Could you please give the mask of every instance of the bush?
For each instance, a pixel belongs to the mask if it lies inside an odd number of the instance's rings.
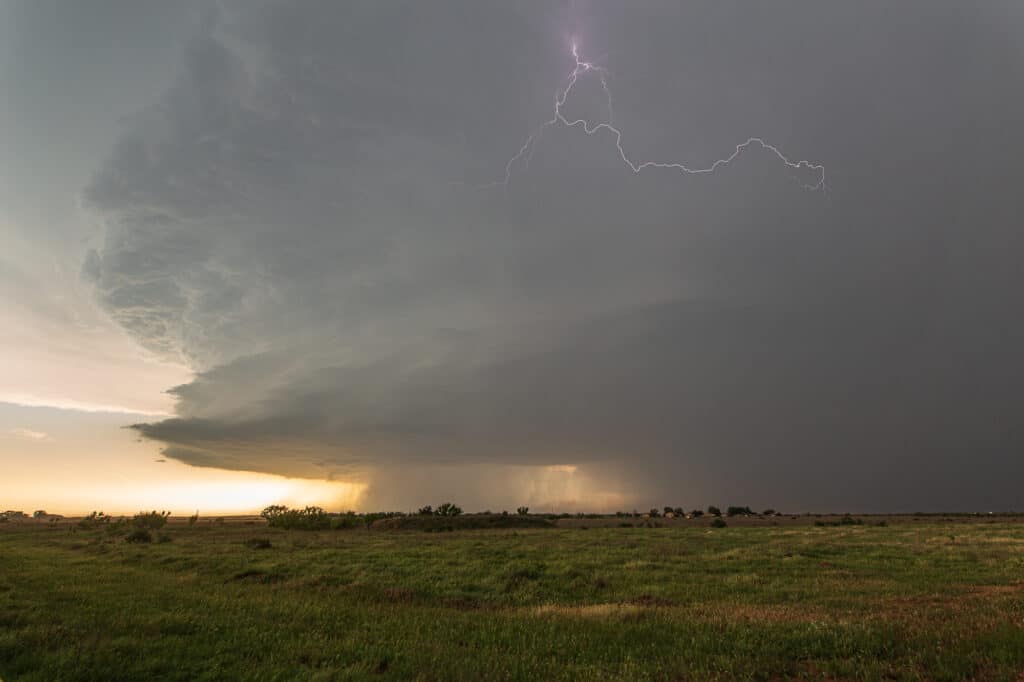
[[[152,542],[152,536],[148,529],[142,528],[137,528],[125,537],[126,542],[131,543],[148,543]]]
[[[651,518],[656,518],[660,516],[660,513],[658,509],[654,508],[653,508],[648,512],[648,516]]]
[[[715,506],[712,505],[707,508],[707,513],[712,516],[719,517],[722,515],[721,510]]]
[[[840,521],[840,525],[862,525],[863,521],[859,518],[855,518],[848,514],[847,514],[842,517]]]
[[[774,509],[768,508],[770,509],[766,509],[761,513],[765,516],[772,516],[776,515],[776,513]]]
[[[529,508],[525,506],[521,506],[516,509],[516,513],[523,516],[528,515],[529,511]]]
[[[291,529],[317,530],[331,528],[332,520],[329,514],[320,507],[308,506],[300,510],[294,510],[282,505],[272,505],[265,508],[260,514],[267,522],[269,526],[278,528]]]
[[[199,519],[199,516],[198,509],[195,514],[189,517],[188,520],[189,526],[193,526],[197,523]]]
[[[354,513],[350,512],[331,519],[331,528],[337,530],[348,530],[357,528],[364,525],[369,525],[369,523]]]
[[[150,512],[141,512],[135,515],[131,521],[131,525],[138,529],[146,529],[157,530],[166,525],[170,512],[158,512],[154,510]]]
[[[420,515],[433,515],[434,513],[433,507],[431,505],[427,505],[421,508],[416,512]]]
[[[691,513],[692,518],[698,518],[702,517],[704,513],[702,510],[698,509],[694,509]]]
[[[716,516],[712,522],[711,522],[710,526],[714,528],[723,528],[727,527],[726,521],[719,516]]]
[[[443,516],[457,516],[462,514],[463,510],[455,504],[447,502],[440,505],[439,506],[436,511],[436,515]]]
[[[91,530],[110,524],[111,518],[102,512],[93,511],[87,516],[82,519],[78,522],[78,528],[85,530]]]
[[[735,506],[729,506],[726,511],[726,515],[730,517],[742,515],[746,516],[750,516],[754,514],[754,513],[749,506],[745,507]]]

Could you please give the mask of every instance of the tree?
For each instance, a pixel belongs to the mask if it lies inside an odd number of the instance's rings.
[[[463,513],[463,509],[452,503],[447,502],[442,504],[437,508],[436,515],[443,516],[457,516]]]
[[[712,505],[707,508],[707,513],[712,516],[720,517],[722,513],[720,509]]]
[[[420,508],[417,513],[420,515],[433,515],[434,511],[431,505],[427,505]]]
[[[652,508],[648,513],[651,518],[656,518],[660,516],[660,511],[656,508]]]
[[[695,518],[699,518],[700,517],[704,514],[703,510],[698,509],[694,509],[691,513],[691,516]]]
[[[770,509],[765,509],[762,513],[762,515],[767,516],[772,516],[776,515],[776,511],[774,509],[768,508]]]
[[[528,515],[529,511],[529,508],[525,506],[521,506],[516,509],[517,514],[523,516]]]
[[[730,517],[742,515],[749,516],[753,515],[753,511],[751,510],[749,506],[745,507],[737,506],[728,506],[726,514]]]

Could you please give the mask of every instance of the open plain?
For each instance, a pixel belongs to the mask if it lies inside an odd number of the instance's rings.
[[[443,532],[367,529],[314,531],[275,529],[254,518],[171,522],[148,543],[134,543],[118,528],[80,529],[73,520],[0,523],[0,677],[4,680],[267,679],[546,679],[1020,679],[1024,666],[1024,527],[1018,517],[937,516],[859,517],[864,523],[831,525],[840,517],[798,516],[775,521],[730,519],[728,528],[711,528],[707,517],[648,527],[636,518],[564,519],[549,528],[502,528]]]

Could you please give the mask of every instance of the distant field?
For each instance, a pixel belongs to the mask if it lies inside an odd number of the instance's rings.
[[[1017,518],[909,517],[864,518],[864,525],[814,526],[839,517],[732,521],[723,529],[708,528],[708,520],[666,521],[661,528],[618,527],[637,519],[571,519],[554,528],[460,530],[441,532],[378,530],[282,531],[248,518],[192,526],[174,520],[148,544],[128,544],[122,532],[77,530],[70,521],[0,523],[0,677],[4,680],[173,680],[494,679],[541,680],[612,679],[1021,679],[1024,674],[1024,524]]]

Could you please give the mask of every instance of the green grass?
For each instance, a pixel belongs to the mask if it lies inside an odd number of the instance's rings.
[[[1018,679],[1024,669],[1024,557],[1024,526],[1013,523],[943,524],[932,520],[887,526],[724,528],[579,528],[470,530],[441,533],[372,531],[279,531],[260,525],[167,525],[168,543],[132,544],[103,530],[73,531],[63,524],[0,523],[0,676],[3,680],[464,679],[576,680],[581,679]]]

